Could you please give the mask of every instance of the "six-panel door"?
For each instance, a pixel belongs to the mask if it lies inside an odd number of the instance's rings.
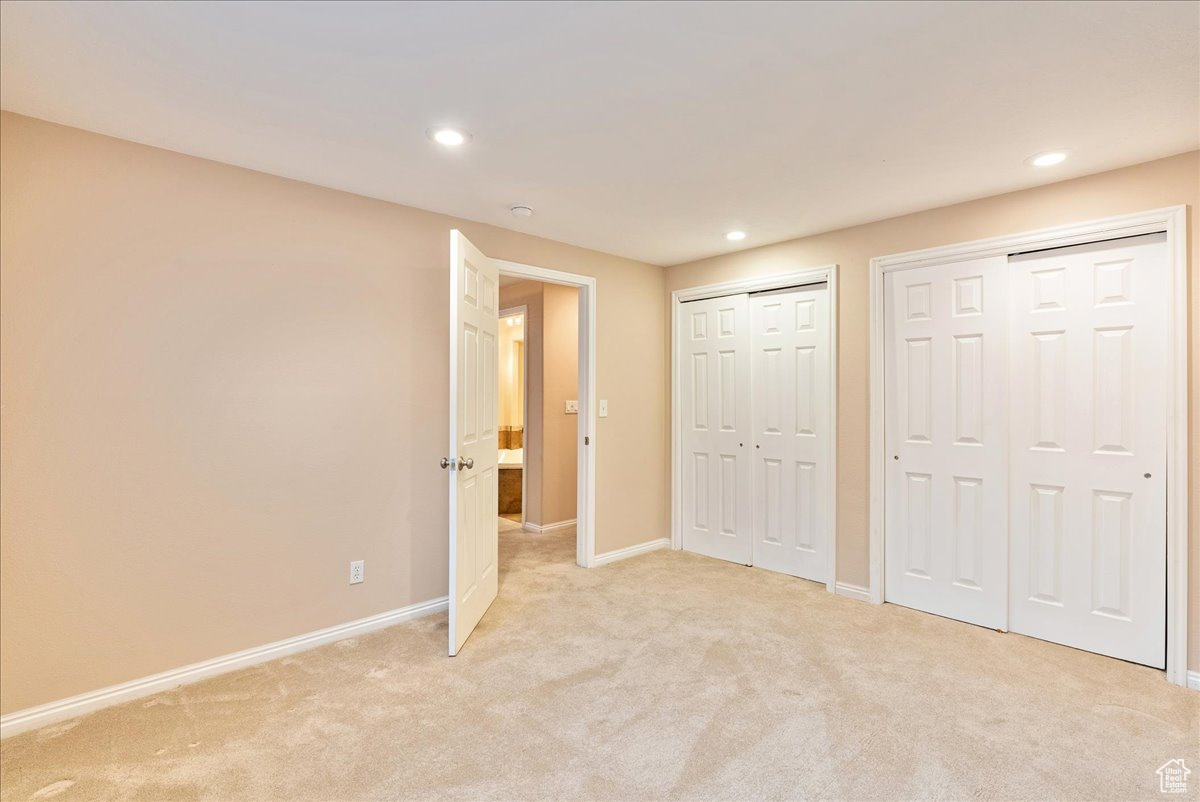
[[[823,284],[797,289],[759,294],[750,297],[750,321],[752,329],[753,489],[753,565],[821,582],[828,581],[831,513],[834,497],[830,474],[831,414],[829,407],[830,364],[828,285]]]
[[[450,315],[451,319],[450,455],[452,460],[450,485],[449,622],[449,654],[455,656],[498,594],[498,442],[497,431],[498,405],[498,302],[499,274],[497,266],[457,231],[451,231]]]
[[[683,503],[683,546],[687,550],[743,564],[751,563],[752,539],[751,529],[750,384],[750,345],[747,296],[743,294],[682,304],[676,332],[681,383]]]
[[[1166,483],[1166,357],[1167,283],[1164,234],[1014,256],[1009,264],[1012,286],[1011,333],[1011,589],[1011,629],[1028,635],[1156,667],[1165,667]]]
[[[885,600],[996,629],[1006,628],[1007,560],[1007,458],[1006,265],[1003,256],[954,264],[897,271],[885,275],[885,439],[888,459],[885,474]]]

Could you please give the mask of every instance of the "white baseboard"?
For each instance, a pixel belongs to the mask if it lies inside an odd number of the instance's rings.
[[[870,602],[871,598],[870,589],[845,582],[838,581],[835,586],[835,593],[846,597],[868,602]]]
[[[543,525],[527,522],[523,525],[523,529],[528,532],[541,534],[544,533],[551,533],[574,527],[577,522],[576,518],[571,519],[549,524]]]
[[[1200,671],[1189,671],[1187,673],[1187,688],[1195,690],[1200,690]]]
[[[662,538],[652,541],[597,555],[593,559],[592,566],[596,567],[642,554],[657,550],[671,548],[671,542],[669,538]]]
[[[189,665],[157,674],[0,716],[0,739],[128,701],[172,689],[179,686],[259,664],[335,641],[385,628],[404,621],[447,610],[448,597],[441,597],[372,616]]]

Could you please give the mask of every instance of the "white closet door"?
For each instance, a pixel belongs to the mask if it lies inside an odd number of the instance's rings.
[[[1012,257],[1010,270],[1013,287],[1011,350],[1012,387],[1011,514],[1012,549],[1011,630],[1032,636],[1160,668],[1165,666],[1166,352],[1168,311],[1165,236],[1160,234]]]
[[[683,446],[683,547],[690,551],[749,565],[752,552],[751,525],[750,391],[751,385],[748,298],[746,294],[684,303],[677,321],[681,382]]]
[[[997,629],[1006,628],[1007,558],[1007,344],[1005,338],[1008,311],[1005,257],[985,259],[888,273],[885,278],[885,368],[887,468],[885,474],[885,600],[933,613]]]
[[[830,373],[828,331],[829,299],[827,284],[750,297],[752,360],[754,468],[753,565],[825,583],[828,577],[828,559],[832,541],[829,530],[830,512],[834,499],[829,472],[829,450],[832,444],[829,403]]]

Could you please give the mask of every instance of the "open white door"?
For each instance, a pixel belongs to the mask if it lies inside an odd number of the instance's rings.
[[[498,594],[498,487],[497,399],[498,267],[456,230],[451,231],[450,322],[450,374],[449,455],[442,464],[451,471],[449,497],[449,655],[455,656]]]

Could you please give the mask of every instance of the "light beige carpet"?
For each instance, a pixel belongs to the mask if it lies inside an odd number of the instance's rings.
[[[573,566],[574,533],[532,535],[504,527],[501,595],[458,658],[446,658],[446,616],[431,617],[128,704],[5,741],[0,748],[2,799],[254,800],[453,799],[1160,799],[1156,769],[1169,759],[1184,758],[1192,769],[1192,797],[1200,796],[1200,694],[1173,687],[1156,671],[1026,638],[994,632],[889,605],[879,607],[831,595],[813,583],[682,553],[662,551],[587,571]]]

